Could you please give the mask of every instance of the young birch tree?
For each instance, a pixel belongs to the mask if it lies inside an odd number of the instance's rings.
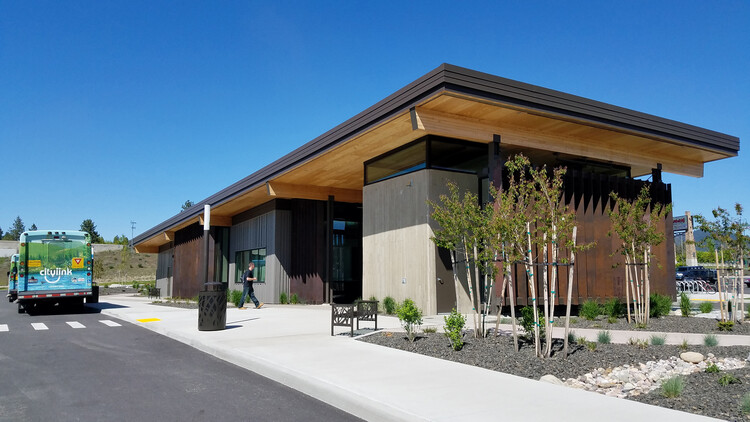
[[[652,247],[661,243],[664,239],[664,234],[657,229],[658,222],[666,217],[671,210],[671,204],[665,205],[658,203],[651,203],[650,190],[648,185],[644,185],[636,198],[632,200],[620,198],[614,191],[609,194],[615,205],[614,210],[607,210],[613,227],[607,235],[617,234],[620,244],[614,253],[620,253],[624,258],[625,262],[626,282],[627,311],[628,322],[631,323],[631,295],[632,303],[633,319],[637,325],[648,325],[650,310],[650,284],[649,275],[650,263],[653,258]]]
[[[575,213],[563,201],[564,190],[563,185],[566,168],[557,166],[549,176],[545,166],[538,169],[530,168],[531,179],[535,187],[533,205],[536,222],[536,245],[542,247],[542,281],[544,304],[545,345],[544,356],[549,357],[551,353],[554,318],[554,308],[558,293],[558,260],[568,261],[562,256],[561,245],[574,247],[572,243],[573,229],[575,225]]]
[[[485,331],[481,323],[479,311],[481,300],[479,285],[480,273],[484,273],[494,277],[493,257],[489,256],[488,239],[493,236],[490,232],[492,227],[490,223],[491,209],[483,209],[479,203],[477,195],[466,191],[461,198],[458,186],[452,182],[448,182],[449,195],[440,195],[441,204],[428,201],[434,210],[432,217],[440,226],[432,239],[437,246],[450,249],[457,303],[458,304],[461,291],[460,280],[458,274],[458,264],[463,262],[466,273],[466,277],[472,309],[475,337],[483,336]],[[463,252],[463,260],[459,262],[458,257]],[[474,266],[473,276],[471,269],[472,262]]]
[[[719,290],[721,318],[725,322],[730,311],[734,319],[740,321],[744,320],[744,257],[750,246],[750,238],[746,233],[750,225],[742,220],[743,208],[741,204],[735,203],[735,209],[736,217],[732,218],[727,210],[720,207],[712,211],[715,221],[709,221],[700,215],[695,216],[701,231],[708,233],[707,237],[699,243],[703,246],[707,246],[713,249],[716,258],[717,272],[717,286]],[[728,253],[730,267],[726,268],[724,264],[725,251]],[[728,284],[732,291],[722,291]],[[726,309],[725,304],[731,302],[731,309]],[[721,257],[721,264],[719,264],[719,253]]]

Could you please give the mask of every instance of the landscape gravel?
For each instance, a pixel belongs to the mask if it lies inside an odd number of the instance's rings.
[[[378,332],[358,338],[362,341],[444,359],[537,380],[546,375],[553,375],[571,388],[581,388],[599,393],[730,421],[750,421],[741,408],[742,397],[750,392],[750,346],[711,347],[691,344],[687,350],[702,354],[705,360],[697,364],[685,362],[678,356],[686,350],[676,345],[597,344],[594,350],[579,344],[570,345],[570,354],[566,360],[562,355],[562,339],[553,343],[553,356],[545,359],[535,357],[533,342],[521,341],[519,352],[514,351],[512,336],[504,335],[476,339],[467,331],[464,336],[465,346],[459,351],[454,351],[443,333],[422,333],[411,343],[402,332]],[[665,317],[651,322],[646,331],[715,333],[716,321],[700,318]],[[663,380],[678,375],[685,381],[684,390],[678,398],[667,398],[662,395],[660,385]],[[720,385],[719,378],[728,373],[738,381],[727,386]],[[707,373],[704,368],[713,362],[720,369],[720,373]],[[743,333],[749,324],[742,324],[734,333]],[[631,325],[623,325],[622,329],[633,329]],[[602,329],[616,330],[611,326]]]

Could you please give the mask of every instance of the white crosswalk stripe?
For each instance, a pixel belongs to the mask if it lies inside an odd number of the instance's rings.
[[[77,321],[66,321],[66,324],[70,327],[76,329],[81,329],[88,328],[87,326]],[[45,323],[30,323],[34,330],[38,331],[51,330]],[[111,320],[99,320],[99,322],[109,327],[121,327],[121,324]],[[11,327],[7,324],[0,324],[0,332],[11,332]],[[17,330],[20,328],[16,326],[14,329]],[[51,329],[59,328],[56,326]]]

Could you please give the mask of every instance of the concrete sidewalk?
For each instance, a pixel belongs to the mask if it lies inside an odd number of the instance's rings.
[[[448,361],[356,341],[347,336],[330,336],[330,305],[267,305],[260,309],[239,310],[235,308],[227,309],[227,329],[219,331],[197,331],[198,310],[154,305],[146,298],[123,295],[100,297],[101,303],[92,305],[101,309],[102,313],[138,325],[177,340],[210,354],[279,382],[366,420],[381,421],[426,421],[501,420],[505,421],[560,420],[563,411],[576,421],[631,421],[643,417],[663,420],[704,421],[713,419],[546,383]],[[382,329],[401,330],[395,317],[379,316],[377,325]],[[336,333],[343,333],[345,329],[337,326]],[[440,317],[427,317],[441,322]]]

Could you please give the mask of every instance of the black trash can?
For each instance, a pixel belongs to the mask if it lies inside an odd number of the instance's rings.
[[[224,283],[216,282],[204,283],[204,289],[199,292],[199,299],[198,303],[199,307],[198,324],[199,331],[207,331],[224,330],[226,327],[226,315],[227,303],[226,288]]]

